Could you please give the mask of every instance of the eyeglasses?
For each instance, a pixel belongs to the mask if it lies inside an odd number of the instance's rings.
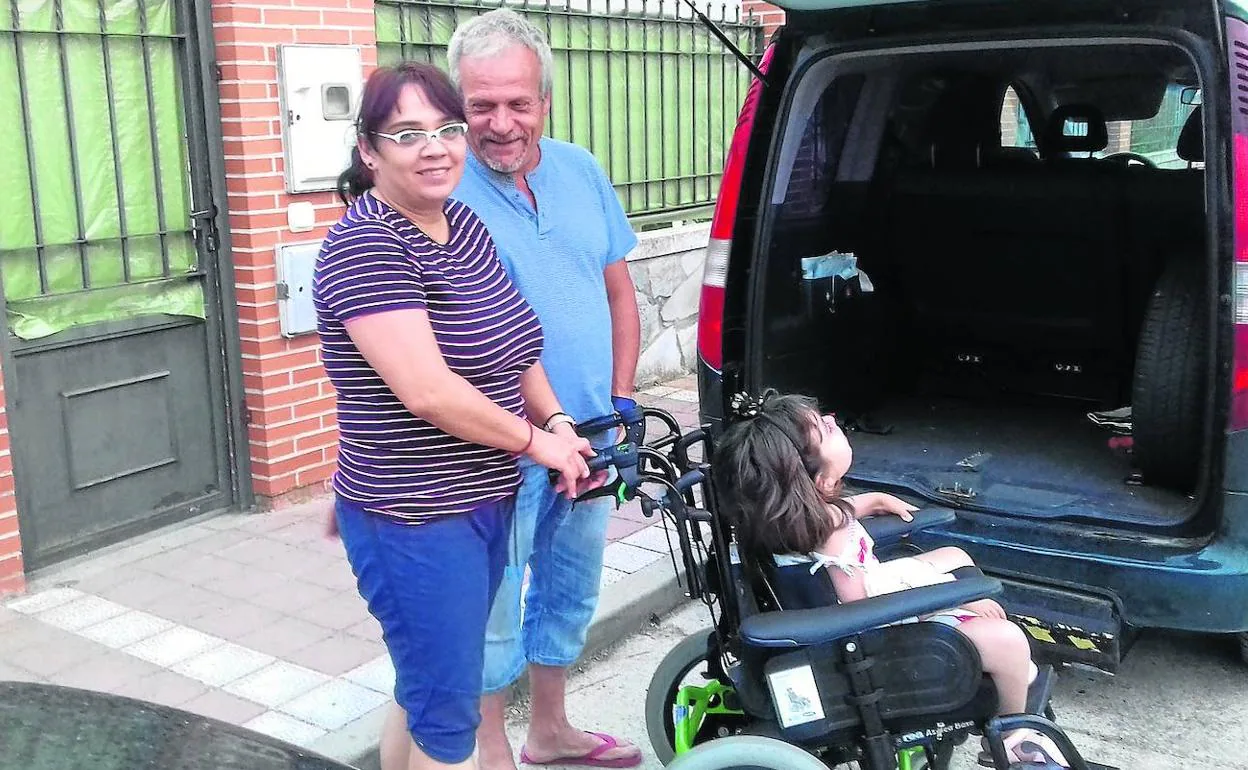
[[[434,140],[444,143],[449,140],[457,140],[464,137],[468,128],[466,123],[460,122],[446,124],[434,130],[430,131],[408,128],[395,133],[371,132],[374,135],[388,139],[405,148],[418,148],[426,146],[429,141]]]

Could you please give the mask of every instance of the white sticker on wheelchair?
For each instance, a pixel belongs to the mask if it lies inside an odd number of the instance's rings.
[[[820,697],[811,666],[807,665],[772,673],[767,676],[777,714],[782,727],[787,728],[820,720],[825,718]]]

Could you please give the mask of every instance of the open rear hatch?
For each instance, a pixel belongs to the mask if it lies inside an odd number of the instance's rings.
[[[789,15],[767,78],[777,104],[772,124],[756,123],[752,145],[768,144],[769,169],[762,187],[752,270],[729,272],[727,294],[746,304],[745,383],[814,395],[850,429],[856,459],[849,480],[970,513],[1072,527],[1192,535],[1209,530],[1200,508],[1213,463],[1210,391],[1216,311],[1211,267],[1213,221],[1207,213],[1200,86],[1215,76],[1216,7],[1210,3],[1149,2],[781,0]],[[1064,647],[1056,657],[1115,668],[1122,629],[1112,598],[1022,580],[1006,580],[1011,608],[1041,647]],[[988,564],[985,569],[1008,577],[1019,565]]]

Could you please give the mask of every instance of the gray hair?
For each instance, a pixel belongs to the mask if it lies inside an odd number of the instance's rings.
[[[520,45],[532,51],[537,56],[540,67],[540,93],[543,98],[550,96],[552,85],[553,54],[544,33],[521,15],[508,8],[498,8],[464,22],[454,32],[449,42],[447,51],[449,75],[456,87],[460,87],[459,61],[464,57],[474,58],[495,56],[513,45]]]

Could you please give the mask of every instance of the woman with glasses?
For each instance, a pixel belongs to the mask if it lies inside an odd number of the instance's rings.
[[[576,435],[563,415],[539,362],[544,340],[538,319],[504,272],[488,232],[471,209],[448,197],[462,176],[467,144],[463,108],[457,91],[441,71],[427,64],[407,63],[374,71],[364,88],[352,163],[338,183],[347,211],[326,237],[317,261],[314,291],[323,364],[336,390],[339,434],[335,521],[361,593],[380,625],[397,673],[395,693],[418,751],[411,754],[410,768],[472,767],[482,679],[484,629],[505,564],[513,498],[520,480],[516,458],[525,455],[560,474],[559,489],[574,496],[592,483],[584,457],[593,454],[588,442]]]

